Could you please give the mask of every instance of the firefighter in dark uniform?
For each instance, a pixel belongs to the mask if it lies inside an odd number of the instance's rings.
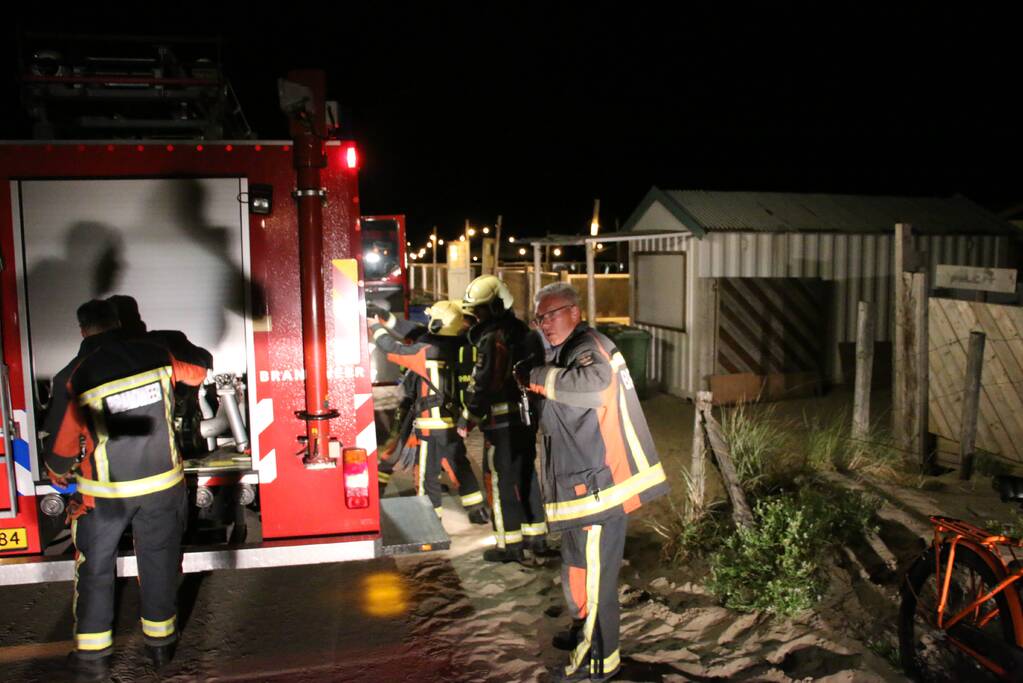
[[[628,513],[668,492],[668,485],[623,356],[608,338],[582,321],[575,290],[565,283],[556,283],[539,290],[534,321],[553,348],[553,359],[526,372],[517,372],[516,380],[543,399],[539,408],[543,447],[544,508],[549,529],[561,531],[562,582],[565,598],[574,620],[572,629],[555,637],[554,646],[571,651],[569,664],[555,673],[555,680],[609,680],[620,667],[617,579],[623,557]]]
[[[64,485],[74,476],[78,489],[69,506],[76,560],[73,612],[75,649],[70,660],[79,680],[104,680],[108,674],[113,642],[112,633],[117,548],[123,532],[131,524],[138,566],[141,595],[141,623],[147,650],[157,668],[170,660],[176,640],[176,593],[181,561],[180,544],[187,512],[183,469],[172,431],[173,388],[179,381],[196,387],[206,378],[205,368],[177,360],[164,348],[146,340],[126,338],[119,329],[116,311],[109,301],[91,300],[78,309],[79,323],[85,340],[63,387],[54,387],[53,424],[57,425],[43,456],[52,481]]]
[[[483,525],[490,520],[481,489],[467,457],[463,439],[455,432],[460,403],[460,360],[465,358],[465,321],[459,301],[439,301],[427,310],[429,320],[426,333],[419,336],[414,343],[404,344],[391,334],[385,323],[395,320],[392,315],[384,321],[377,319],[370,327],[375,343],[386,353],[389,360],[409,370],[402,385],[406,393],[400,409],[411,423],[417,443],[416,474],[418,495],[428,495],[439,517],[442,512],[440,474],[443,469],[458,490],[460,501],[471,522]],[[401,448],[407,437],[398,429],[396,448]]]
[[[540,363],[544,353],[542,343],[512,311],[513,297],[503,282],[494,275],[486,275],[475,279],[468,285],[462,304],[479,321],[469,332],[469,339],[475,348],[476,358],[459,425],[460,433],[464,436],[477,424],[483,432],[485,439],[483,465],[493,510],[493,523],[497,546],[484,552],[484,560],[498,562],[522,561],[524,546],[538,555],[546,554],[547,526],[544,521],[541,499],[535,468],[536,448],[535,428],[524,424],[519,408],[521,393],[512,374],[512,368],[518,362],[531,358]]]

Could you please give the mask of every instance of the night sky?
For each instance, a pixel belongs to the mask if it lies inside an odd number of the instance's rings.
[[[1023,27],[1018,17],[972,9],[942,10],[927,2],[887,3],[885,10],[837,3],[732,5],[664,10],[658,3],[334,3],[307,10],[302,3],[283,3],[277,16],[250,3],[234,10],[207,5],[162,4],[159,17],[110,9],[103,17],[76,5],[24,10],[14,19],[35,30],[223,35],[225,66],[254,128],[265,138],[285,137],[286,126],[276,104],[276,78],[294,67],[326,69],[330,98],[341,101],[346,127],[364,152],[360,189],[364,213],[405,213],[417,242],[436,224],[442,236],[456,235],[464,220],[490,224],[503,213],[506,234],[572,233],[587,230],[594,197],[602,200],[601,221],[606,230],[624,222],[649,188],[946,195],[960,192],[996,210],[1022,203],[1023,115],[1018,105]],[[13,77],[15,21],[7,25],[1,109],[4,138],[23,134]],[[184,16],[167,18],[174,7]],[[308,10],[311,28],[302,30]]]

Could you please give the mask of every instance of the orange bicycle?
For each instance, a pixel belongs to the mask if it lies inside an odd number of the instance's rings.
[[[920,681],[974,681],[986,671],[1003,680],[1023,681],[1023,604],[1020,594],[1023,563],[1016,555],[1023,547],[1023,539],[994,534],[964,521],[935,515],[931,519],[935,536],[930,547],[910,568],[902,585],[899,624],[900,659],[906,674]],[[1023,477],[995,477],[994,485],[1005,502],[1023,503]]]

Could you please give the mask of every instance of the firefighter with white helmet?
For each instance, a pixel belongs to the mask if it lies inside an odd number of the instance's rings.
[[[460,370],[460,361],[465,362],[467,345],[465,331],[467,327],[460,301],[439,301],[427,310],[429,321],[426,331],[412,343],[403,343],[392,332],[387,323],[393,327],[397,319],[392,315],[372,321],[370,327],[375,342],[387,355],[389,360],[408,369],[409,373],[402,385],[405,393],[399,413],[403,413],[407,419],[395,421],[408,424],[408,435],[400,427],[394,444],[399,454],[406,444],[415,444],[414,459],[418,495],[428,495],[439,517],[441,513],[441,488],[439,477],[443,468],[457,489],[461,503],[473,523],[484,524],[490,520],[481,489],[467,457],[463,440],[455,431],[462,392],[459,377],[468,373]],[[382,471],[385,478],[396,463],[392,456]]]
[[[467,288],[462,302],[464,309],[479,320],[468,335],[476,354],[471,380],[465,394],[465,405],[459,423],[459,432],[464,436],[477,424],[485,435],[484,477],[491,495],[493,519],[497,547],[484,552],[484,560],[503,562],[522,561],[524,547],[537,554],[546,554],[546,528],[535,467],[535,432],[519,409],[520,392],[512,374],[513,365],[520,362],[542,364],[544,356],[542,343],[512,311],[514,299],[504,282],[492,274],[474,279]]]

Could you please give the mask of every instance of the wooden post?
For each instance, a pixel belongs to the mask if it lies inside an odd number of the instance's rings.
[[[596,303],[595,280],[595,243],[586,239],[585,244],[587,276],[587,322],[594,327],[596,326],[596,314],[597,308]]]
[[[896,445],[905,452],[909,450],[909,440],[905,422],[907,410],[905,369],[908,361],[906,355],[909,318],[907,311],[907,286],[903,276],[906,271],[911,270],[912,240],[911,225],[900,223],[895,225],[893,268],[894,284],[894,346],[893,350],[892,431]]]
[[[530,293],[530,300],[527,306],[527,310],[532,310],[535,305],[535,296],[542,287],[542,280],[541,276],[542,266],[541,260],[542,256],[541,253],[542,246],[535,243],[533,245],[533,276],[531,280],[532,286]]]
[[[931,450],[929,446],[929,366],[928,275],[925,271],[912,274],[911,292],[912,302],[912,375],[907,383],[907,400],[912,413],[911,451],[921,464],[925,471],[929,470],[933,464]]]
[[[979,398],[983,365],[983,358],[986,336],[983,332],[972,331],[970,335],[966,372],[964,380],[964,392],[960,438],[960,479],[967,480],[971,479],[973,468],[979,404]]]
[[[494,274],[498,276],[500,264],[500,250],[502,245],[501,241],[502,233],[502,221],[503,217],[502,215],[498,215],[495,226],[495,234],[496,242],[494,258]]]
[[[705,435],[702,417],[703,412],[711,410],[711,392],[698,392],[694,407],[694,422],[691,461],[689,471],[689,514],[693,516],[704,508],[705,502]]]
[[[709,408],[700,412],[704,430],[720,472],[725,482],[727,491],[732,503],[733,511],[733,518],[737,526],[749,527],[753,525],[752,513],[738,479],[725,438],[719,424]],[[706,394],[708,405],[712,400],[712,394],[708,392],[700,392]]]
[[[439,248],[437,234],[437,227],[434,225],[431,236],[432,240],[433,264],[432,268],[433,274],[433,292],[435,300],[439,300],[440,296],[438,260],[438,250]]]
[[[861,301],[858,305],[858,317],[856,351],[856,367],[852,435],[853,439],[861,444],[867,440],[870,429],[870,403],[874,348],[874,320],[870,302]]]

